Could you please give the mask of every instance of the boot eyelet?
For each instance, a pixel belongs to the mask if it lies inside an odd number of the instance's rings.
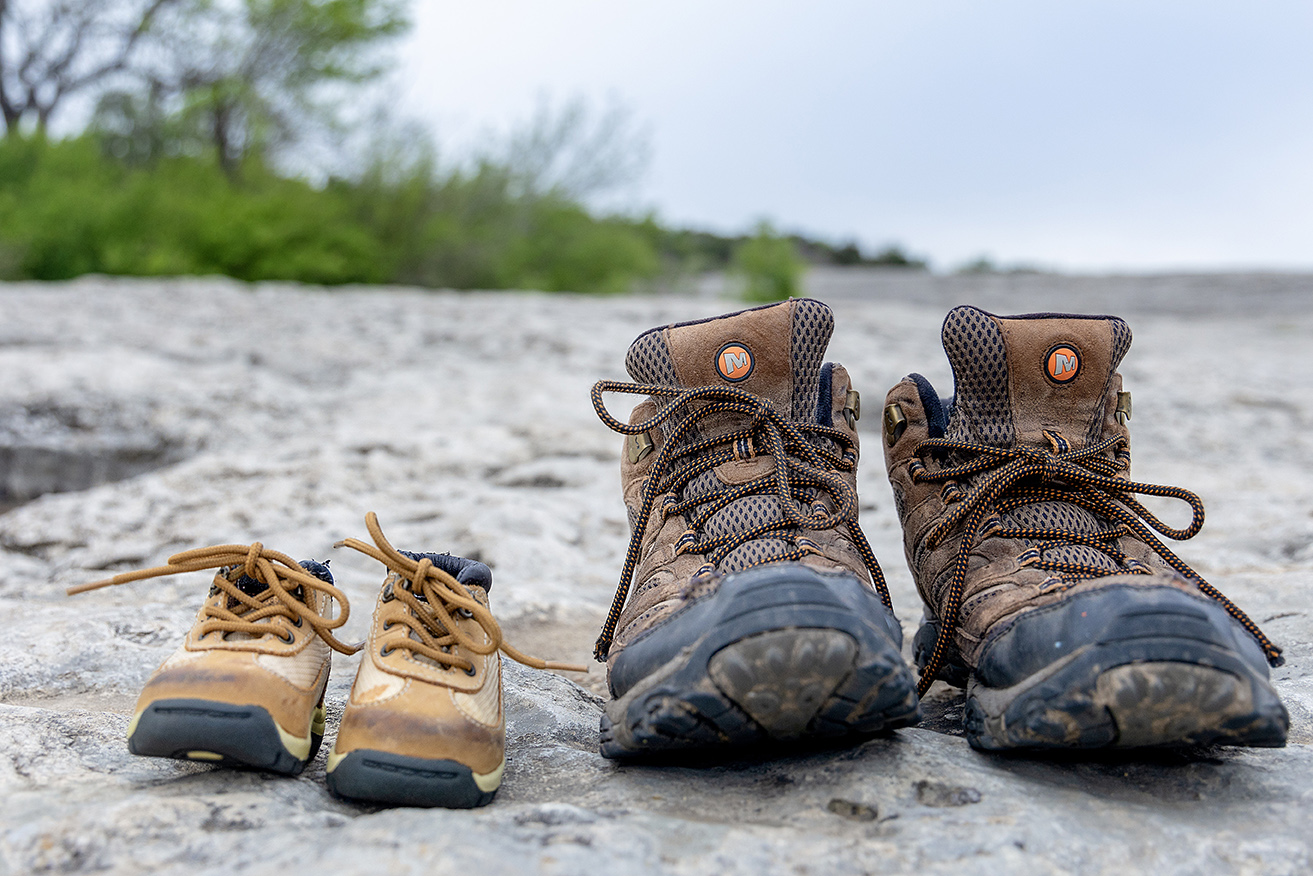
[[[386,657],[390,655],[395,649],[390,646],[385,646],[380,649],[379,656],[382,657]]]
[[[468,676],[472,678],[477,675],[477,669],[472,665],[467,669],[463,672]]]
[[[298,628],[303,628],[303,619],[299,614],[294,622],[294,626]]]
[[[286,644],[293,644],[295,641],[295,636],[290,630],[286,631],[286,635],[279,635],[280,640]]]
[[[394,621],[385,621],[382,626],[382,630],[386,632],[391,629],[394,625]]]

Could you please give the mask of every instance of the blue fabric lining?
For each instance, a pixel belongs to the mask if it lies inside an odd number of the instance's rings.
[[[926,414],[929,434],[931,438],[942,438],[946,431],[948,423],[948,414],[945,406],[928,379],[918,373],[913,373],[908,376],[916,385],[921,402]]]
[[[326,561],[322,563],[309,559],[298,561],[300,566],[312,575],[327,583],[334,584],[334,579]]]
[[[481,587],[485,592],[490,591],[492,584],[492,574],[488,566],[478,561],[446,553],[426,553],[405,551],[403,549],[400,553],[416,561],[426,557],[438,568],[454,577],[462,584]]]
[[[834,367],[833,363],[825,362],[821,368],[819,382],[819,390],[816,414],[816,422],[819,426],[833,427],[832,390],[832,372]]]

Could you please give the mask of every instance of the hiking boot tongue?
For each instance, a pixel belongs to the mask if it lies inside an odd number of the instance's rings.
[[[942,329],[943,344],[954,373],[956,394],[945,438],[1002,447],[1019,445],[1049,447],[1044,431],[1059,432],[1075,450],[1098,436],[1106,413],[1107,395],[1117,367],[1131,343],[1131,332],[1125,322],[1117,317],[1040,314],[1000,317],[969,306],[960,306],[949,312]]]
[[[635,382],[685,388],[710,386],[737,387],[768,400],[778,413],[796,422],[817,423],[823,354],[833,329],[833,314],[827,305],[810,299],[792,299],[785,302],[700,321],[672,325],[644,332],[630,347],[625,364]],[[732,539],[745,530],[783,520],[777,496],[753,494],[728,503],[707,519],[703,528],[707,537]],[[695,502],[717,496],[724,488],[761,477],[773,471],[773,460],[768,457],[730,462],[696,476],[685,485],[680,495]],[[755,538],[735,547],[717,564],[721,572],[733,572],[786,553],[792,545],[779,538]],[[691,442],[743,429],[750,419],[746,414],[721,412],[700,417],[682,441]],[[701,405],[695,402],[676,411],[666,433]],[[656,396],[658,407],[669,399]]]
[[[822,359],[833,328],[833,315],[828,305],[809,299],[791,300],[710,319],[651,329],[633,342],[626,357],[626,368],[637,383],[684,387],[734,386],[769,400],[779,414],[799,422],[815,423]]]

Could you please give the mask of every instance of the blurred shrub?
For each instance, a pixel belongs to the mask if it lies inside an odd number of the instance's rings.
[[[636,218],[596,215],[560,179],[588,179],[573,171],[563,176],[551,161],[503,155],[452,168],[441,168],[429,147],[397,148],[390,154],[375,153],[363,173],[315,185],[275,173],[257,156],[247,156],[236,175],[224,170],[209,148],[166,125],[110,124],[105,115],[89,135],[58,142],[13,135],[0,139],[0,279],[65,279],[88,273],[131,275],[221,274],[248,281],[283,280],[321,284],[396,283],[436,288],[527,289],[611,294],[638,288],[669,288],[701,272],[727,268],[741,279],[746,298],[768,302],[797,295],[806,263],[925,265],[892,248],[868,259],[854,244],[836,248],[823,242],[779,235],[764,222],[748,237],[665,227],[652,215]],[[130,111],[152,119],[150,107],[124,104],[113,119],[127,119]]]
[[[360,221],[377,232],[391,281],[431,287],[502,289],[509,288],[605,293],[627,292],[637,282],[655,276],[660,268],[656,247],[637,222],[619,218],[597,218],[571,199],[550,191],[544,194],[524,189],[512,167],[486,160],[471,169],[440,173],[430,155],[407,163],[378,159],[358,183],[339,181],[329,187],[344,191]]]
[[[149,169],[130,167],[103,155],[96,141],[85,138],[53,144],[10,137],[0,141],[0,244],[10,254],[3,267],[10,278],[65,279],[88,273],[145,275],[222,274],[245,280],[275,279],[322,283],[385,281],[377,238],[349,213],[347,202],[330,192],[316,190],[302,181],[278,178],[257,165],[250,168],[244,185],[233,186],[216,164],[191,157],[160,160]]]
[[[777,235],[769,223],[763,222],[758,225],[756,235],[743,242],[735,249],[731,261],[731,269],[744,282],[744,296],[747,300],[765,302],[780,300],[800,294],[800,281],[805,265],[791,239]]]
[[[658,271],[659,260],[652,242],[633,220],[597,218],[562,196],[513,195],[509,169],[486,164],[471,172],[438,173],[429,160],[401,169],[378,166],[358,180],[333,180],[321,187],[277,175],[250,159],[234,183],[211,157],[181,155],[127,163],[109,154],[91,136],[57,143],[11,137],[0,140],[0,277],[60,280],[88,273],[139,275],[222,274],[245,280],[289,280],[321,284],[394,282],[453,288],[535,288],[548,291],[621,292]]]

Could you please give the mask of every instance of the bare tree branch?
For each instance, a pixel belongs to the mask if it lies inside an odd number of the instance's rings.
[[[0,0],[0,109],[3,109],[6,135],[20,131],[26,119],[33,119],[38,130],[43,129],[71,95],[104,87],[112,77],[127,72],[163,9],[183,4],[186,0]]]

